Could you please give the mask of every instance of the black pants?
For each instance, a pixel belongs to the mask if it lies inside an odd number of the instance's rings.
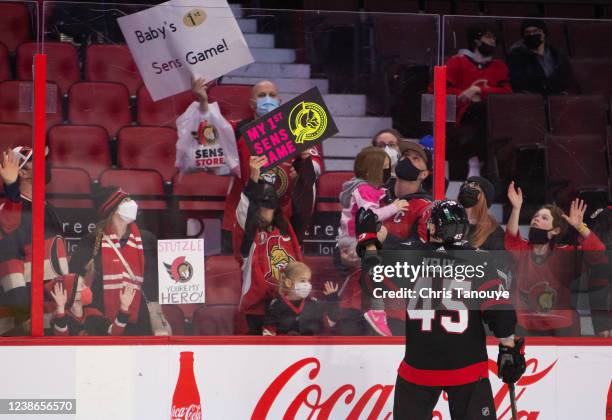
[[[453,420],[495,420],[496,416],[492,390],[488,379],[484,378],[479,381],[460,386],[438,387],[430,387],[413,384],[398,376],[395,389],[393,416],[394,420],[431,420],[433,410],[443,390],[448,394],[450,414]]]

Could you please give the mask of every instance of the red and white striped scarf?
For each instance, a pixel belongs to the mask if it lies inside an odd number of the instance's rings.
[[[130,314],[129,318],[130,322],[136,322],[138,317],[142,292],[141,290],[143,282],[144,268],[144,253],[140,231],[134,222],[129,225],[130,234],[125,245],[121,247],[117,236],[111,232],[110,228],[105,229],[104,236],[112,242],[124,258],[134,274],[135,279],[131,278],[126,268],[109,243],[104,240],[101,242],[102,274],[104,297],[104,312],[106,317],[111,320],[114,320],[120,308],[120,293],[125,284],[131,284],[135,286],[136,292],[134,299],[129,309]]]

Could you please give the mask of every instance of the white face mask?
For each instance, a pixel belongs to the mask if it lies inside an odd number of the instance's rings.
[[[138,208],[137,204],[134,200],[130,200],[122,203],[118,205],[117,214],[127,223],[131,223],[136,220]]]
[[[294,284],[294,293],[299,297],[304,300],[310,293],[312,289],[312,284],[308,282],[300,282]]]
[[[385,146],[384,150],[386,152],[390,159],[390,163],[391,167],[395,167],[397,163],[399,158],[398,153],[395,149],[389,146]]]

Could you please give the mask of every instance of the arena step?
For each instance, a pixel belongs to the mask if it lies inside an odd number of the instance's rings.
[[[256,33],[257,31],[257,21],[254,19],[237,19],[238,24],[240,29],[243,33],[243,34],[250,33]]]
[[[295,51],[292,49],[268,48],[251,48],[250,50],[255,62],[260,63],[293,63],[295,60]]]
[[[327,79],[290,78],[270,78],[276,85],[279,91],[285,91],[293,88],[303,92],[317,86],[321,93],[327,93],[329,88],[329,83]],[[242,84],[247,84],[252,85],[261,80],[261,78],[255,77],[248,77],[230,76],[223,79],[223,83]]]
[[[273,34],[246,33],[245,32],[244,36],[248,46],[251,48],[274,48],[275,40]]]
[[[340,116],[334,118],[336,124],[339,130],[339,136],[344,137],[372,137],[378,131],[392,127],[392,119],[388,117],[352,117]]]
[[[287,64],[265,63],[253,63],[235,70],[229,73],[227,76],[251,77],[260,79],[277,78],[310,78],[310,65],[306,64]],[[293,93],[290,95],[298,95]]]

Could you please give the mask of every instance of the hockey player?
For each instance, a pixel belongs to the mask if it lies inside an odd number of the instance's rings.
[[[455,419],[495,419],[495,409],[492,391],[488,376],[488,361],[484,323],[486,323],[500,340],[498,364],[500,375],[505,382],[512,383],[518,380],[525,370],[525,362],[523,351],[524,340],[514,336],[516,317],[513,307],[508,300],[487,299],[470,303],[470,310],[462,300],[446,299],[411,299],[408,305],[406,328],[406,347],[405,356],[399,368],[395,391],[394,418],[416,420],[429,419],[442,391],[448,394],[451,417]],[[468,260],[471,264],[485,263],[482,257],[471,252],[468,258],[461,254],[475,250],[464,242],[470,226],[463,207],[453,201],[435,201],[427,212],[427,227],[428,243],[419,246],[419,258],[431,258],[444,259],[444,266],[456,266]],[[428,288],[434,291],[439,289],[435,284],[443,284],[445,289],[461,288],[480,291],[503,290],[502,282],[498,279],[495,270],[488,268],[482,278],[467,278],[461,282],[453,278],[418,278],[413,284],[415,289]],[[376,217],[372,214],[360,217],[360,236],[359,247],[366,260],[370,257],[375,261],[376,247],[380,246],[376,238]],[[422,300],[424,308],[435,309],[416,309],[417,303]],[[420,265],[423,261],[414,261]]]

